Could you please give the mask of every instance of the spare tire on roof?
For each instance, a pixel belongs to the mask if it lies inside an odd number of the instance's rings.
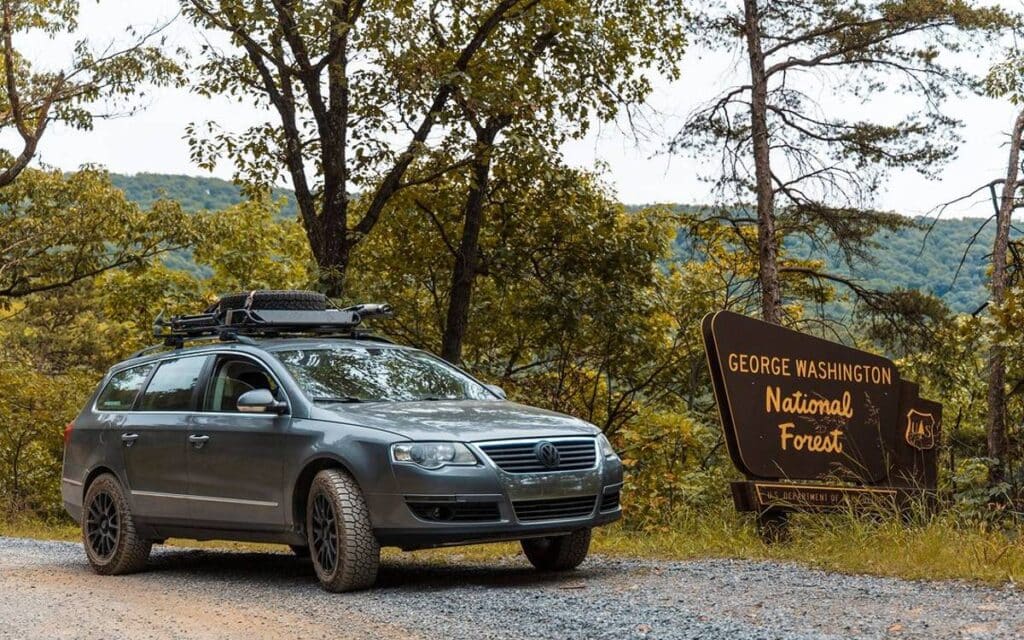
[[[212,310],[217,311],[246,308],[255,310],[323,311],[331,306],[329,300],[324,294],[310,291],[292,290],[257,290],[252,292],[242,292],[223,295]]]

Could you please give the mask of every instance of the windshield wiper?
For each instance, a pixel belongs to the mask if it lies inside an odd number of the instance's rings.
[[[431,395],[420,397],[414,400],[418,402],[423,401],[440,401],[455,400],[458,398],[442,397]]]
[[[334,403],[360,403],[365,401],[363,399],[353,396],[317,396],[313,398],[313,402]]]

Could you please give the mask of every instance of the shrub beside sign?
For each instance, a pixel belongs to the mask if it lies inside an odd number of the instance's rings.
[[[730,312],[721,312],[705,317],[702,328],[714,390],[731,459],[749,481],[732,485],[736,507],[744,511],[793,508],[825,510],[889,495],[901,502],[912,493],[936,489],[936,447],[941,420],[941,405],[918,397],[918,385],[901,379],[898,369],[890,359]]]

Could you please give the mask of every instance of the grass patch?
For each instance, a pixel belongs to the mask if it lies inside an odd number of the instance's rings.
[[[39,539],[69,541],[79,541],[81,537],[81,529],[70,520],[48,521],[26,516],[16,516],[8,519],[0,518],[0,536]]]
[[[618,525],[601,530],[595,538],[595,550],[606,555],[638,556],[676,560],[712,557],[793,562],[830,571],[927,580],[957,579],[995,584],[1019,581],[1024,575],[1024,543],[1016,530],[1000,531],[982,523],[961,523],[951,514],[936,516],[917,523],[906,524],[897,518],[873,520],[842,514],[827,516],[800,515],[793,518],[790,528],[791,540],[783,544],[765,544],[758,536],[751,517],[723,509],[719,512],[689,513],[678,517],[674,525],[653,533],[637,533]]]
[[[980,523],[967,524],[946,513],[909,526],[896,519],[873,521],[848,515],[818,516],[796,516],[791,523],[792,539],[784,544],[765,545],[757,535],[751,518],[724,508],[719,511],[681,513],[672,526],[640,532],[618,523],[595,531],[592,552],[608,556],[639,557],[669,560],[716,558],[786,561],[831,571],[897,577],[907,579],[958,579],[995,584],[1019,581],[1024,575],[1024,543],[1016,530],[999,531]],[[443,564],[510,561],[521,554],[516,542],[408,552],[384,549],[385,559]],[[0,536],[76,541],[80,539],[79,527],[64,521],[48,522],[24,518],[0,522]],[[169,540],[168,545],[256,552],[287,552],[283,545],[215,541]]]

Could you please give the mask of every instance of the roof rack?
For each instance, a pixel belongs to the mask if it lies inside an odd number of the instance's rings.
[[[133,358],[163,347],[182,348],[186,341],[207,340],[235,341],[249,344],[253,343],[252,337],[311,336],[340,336],[387,341],[356,330],[363,319],[392,316],[392,308],[386,304],[362,304],[342,309],[306,310],[251,309],[247,308],[216,310],[201,314],[173,316],[165,321],[162,311],[153,322],[153,334],[155,338],[162,340],[162,344],[152,346],[133,354]]]

